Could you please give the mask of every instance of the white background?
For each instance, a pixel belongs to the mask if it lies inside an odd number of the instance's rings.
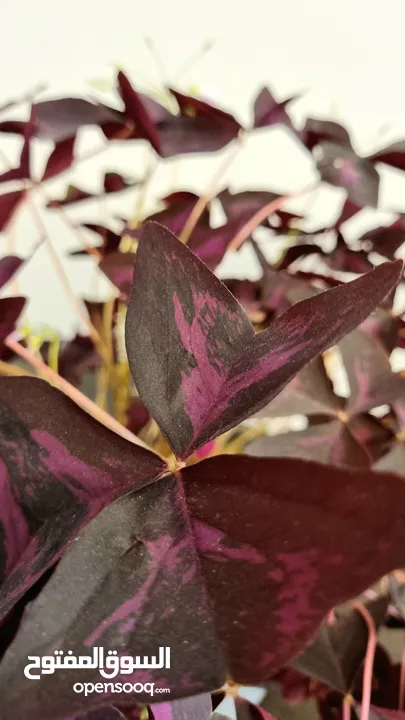
[[[183,91],[195,84],[202,94],[235,113],[242,122],[249,122],[252,100],[261,86],[267,84],[279,99],[301,91],[305,96],[291,106],[294,119],[301,125],[307,115],[336,119],[348,125],[357,151],[366,153],[394,139],[405,137],[405,95],[403,89],[405,5],[402,0],[388,0],[374,5],[366,0],[317,0],[272,2],[255,0],[240,4],[232,0],[205,0],[201,3],[178,0],[152,0],[148,2],[76,0],[63,3],[46,0],[13,0],[2,13],[3,29],[0,51],[0,98],[8,99],[44,80],[50,85],[43,98],[65,93],[96,93],[88,81],[93,79],[112,80],[115,67],[121,66],[140,90],[176,80],[179,68],[209,40],[216,44],[176,82]],[[263,188],[286,192],[302,189],[315,177],[310,157],[282,129],[258,131],[247,143],[224,180],[234,189]],[[78,319],[56,278],[45,247],[41,248],[10,289],[30,295],[27,315],[30,322],[57,327],[67,337],[79,328]],[[101,169],[118,169],[140,179],[152,157],[144,144],[120,144],[47,186],[47,194],[56,196],[70,180],[95,191],[99,186]],[[161,162],[145,202],[151,211],[157,198],[170,190],[187,188],[203,192],[228,149],[219,154]],[[71,284],[80,294],[95,298],[95,293],[112,294],[111,285],[87,270],[93,261],[89,258],[84,261],[65,260]],[[136,204],[136,192],[130,191],[119,200],[77,206],[70,217],[85,220],[108,221],[116,211],[129,215]],[[1,250],[28,254],[40,236],[26,209],[4,238]],[[314,225],[335,215],[343,198],[339,190],[321,189],[313,198],[295,202],[293,207],[309,209]],[[405,210],[405,174],[383,168],[380,198],[382,211]],[[42,215],[55,246],[61,254],[78,246],[77,239],[57,217],[48,212]],[[391,220],[391,214],[365,211],[347,226],[348,238],[355,238],[361,230]],[[254,276],[258,269],[243,252],[220,269],[222,274],[233,272]],[[79,151],[86,153],[102,141],[97,130],[81,134]],[[18,140],[4,135],[0,137],[0,146],[12,161],[18,158]],[[151,37],[164,69],[159,72],[143,38]],[[49,146],[42,146],[36,153],[35,166],[40,171]],[[4,117],[20,115],[20,109]],[[108,93],[100,97],[108,101],[111,97]]]

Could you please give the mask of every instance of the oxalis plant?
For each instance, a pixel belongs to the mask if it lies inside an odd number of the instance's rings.
[[[13,117],[0,121],[0,132],[22,137],[17,166],[8,165],[0,176],[0,231],[6,231],[9,254],[0,260],[0,288],[6,287],[0,310],[0,720],[219,720],[227,710],[221,700],[233,698],[237,720],[313,720],[404,720],[405,652],[395,655],[386,639],[404,630],[405,524],[403,519],[405,460],[405,371],[393,372],[390,356],[405,347],[405,316],[401,310],[402,262],[396,258],[405,240],[404,216],[348,241],[345,223],[378,204],[380,164],[405,170],[403,141],[360,157],[344,125],[311,117],[297,128],[288,109],[297,97],[278,101],[266,87],[255,98],[250,126],[242,128],[233,115],[203,100],[167,87],[153,97],[136,91],[123,71],[118,72],[113,105],[91,98],[37,99],[30,93],[28,120]],[[342,207],[328,226],[308,229],[306,218],[284,207],[290,196],[267,188],[234,192],[220,180],[250,133],[282,125],[292,140],[315,159],[319,180],[346,193]],[[162,198],[155,213],[142,207],[154,169],[135,179],[105,170],[97,192],[72,184],[54,198],[46,184],[115,141],[147,144],[155,161],[232,147],[202,195],[183,188]],[[25,323],[26,299],[19,294],[18,275],[43,243],[62,287],[87,331],[63,342],[51,328],[35,331]],[[102,303],[75,295],[47,227],[47,213],[55,213],[79,243],[69,262],[85,255],[112,283],[116,296]],[[135,209],[114,221],[71,220],[70,208],[133,190],[139,193]],[[221,283],[214,274],[227,252],[248,245],[262,273],[257,281],[229,278]],[[21,210],[30,210],[39,242],[26,258],[13,252],[13,225]],[[78,156],[77,137],[87,125],[98,127],[106,141],[88,155]],[[44,139],[54,143],[39,177],[31,167],[31,146]],[[119,671],[111,680],[85,663],[98,647]],[[256,704],[242,696],[244,685],[262,688],[263,699]],[[270,261],[263,249],[285,238],[278,260]],[[338,360],[349,384],[345,397],[336,381]],[[170,649],[170,664],[146,662],[159,656],[160,648]],[[226,219],[219,225],[212,223],[216,204]],[[294,431],[292,416],[301,416],[307,426]],[[60,656],[84,662],[63,669]],[[12,114],[19,100],[0,108]],[[137,662],[123,673],[128,656]],[[347,271],[360,277],[345,283]],[[297,194],[317,191],[318,183]]]
[[[230,682],[256,685],[267,682],[306,647],[331,608],[357,595],[405,561],[404,481],[395,475],[339,468],[297,459],[218,455],[187,467],[187,460],[196,450],[265,406],[308,363],[363,322],[392,289],[402,274],[402,261],[385,263],[358,279],[295,304],[262,332],[257,333],[237,300],[195,255],[160,224],[147,224],[139,244],[125,334],[129,362],[140,397],[168,441],[176,458],[172,463],[113,434],[50,385],[35,378],[1,378],[2,557],[1,618],[7,619],[22,597],[62,557],[52,576],[29,606],[0,666],[1,714],[2,719],[98,717],[95,708],[111,705],[105,718],[132,717],[127,705],[160,701],[159,694],[74,693],[73,684],[83,681],[83,670],[65,668],[32,681],[23,676],[28,657],[48,656],[61,647],[83,657],[94,645],[114,649],[120,654],[153,656],[159,646],[171,647],[170,669],[136,670],[131,676],[118,674],[115,681],[149,683],[171,690],[164,716],[203,717],[212,711],[208,694]],[[98,670],[88,670],[86,682],[99,681]]]

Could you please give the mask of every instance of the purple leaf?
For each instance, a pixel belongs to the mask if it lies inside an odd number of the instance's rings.
[[[294,669],[345,694],[349,692],[352,688],[366,652],[368,637],[368,630],[364,620],[356,608],[350,604],[335,611],[335,616],[332,622],[324,621],[309,645],[295,658],[291,664]],[[388,602],[388,596],[381,596],[362,603],[372,618],[377,631],[383,622],[387,612]]]
[[[19,190],[3,194],[0,194],[0,231],[4,230],[21,202],[25,197],[25,190]]]
[[[244,191],[233,193],[226,189],[217,194],[217,198],[220,202],[227,218],[231,219],[235,216],[238,216],[242,213],[246,213],[252,216],[261,208],[280,197],[279,194],[268,191],[262,191],[258,190],[252,191]],[[264,220],[262,225],[268,225],[268,221]],[[300,217],[298,216],[290,216],[293,217]]]
[[[81,127],[96,125],[102,128],[112,128],[117,130],[124,125],[125,117],[121,112],[100,103],[93,103],[81,98],[62,98],[58,99],[43,101],[35,104],[37,132],[40,137],[52,140],[56,143],[75,137]]]
[[[293,96],[281,102],[277,102],[268,88],[264,87],[259,92],[254,102],[254,115],[253,128],[257,128],[270,126],[280,124],[291,126],[291,121],[286,110],[286,106],[298,97]]]
[[[180,242],[170,233],[159,225],[150,223],[145,229],[139,244],[134,274],[134,283],[126,321],[126,343],[131,370],[141,398],[167,438],[177,456],[183,459],[211,439],[231,428],[261,408],[280,392],[299,370],[363,321],[396,283],[402,270],[402,262],[384,264],[363,277],[296,304],[272,323],[268,329],[256,335],[247,315],[222,283]],[[150,300],[146,307],[143,300],[147,292]]]
[[[365,449],[359,444],[350,431],[350,426],[337,419],[323,424],[313,425],[302,431],[285,433],[267,437],[261,437],[254,440],[248,445],[246,451],[248,455],[260,457],[282,457],[299,458],[309,460],[315,460],[328,466],[332,465],[359,468],[369,468],[372,462]]]
[[[116,649],[121,654],[152,655],[160,645],[171,647],[171,668],[151,671],[136,670],[130,675],[117,674],[116,682],[153,682],[155,687],[171,689],[170,701],[220,688],[227,674],[237,683],[258,685],[268,680],[306,646],[331,607],[357,595],[386,573],[403,564],[404,524],[403,520],[404,484],[398,477],[366,471],[356,473],[297,460],[263,460],[239,456],[219,456],[191,466],[126,496],[98,515],[70,548],[26,616],[0,667],[3,720],[29,720],[37,714],[43,720],[53,720],[62,707],[67,716],[113,702],[151,703],[161,700],[161,695],[111,693],[107,685],[104,693],[85,697],[72,691],[74,682],[84,682],[81,670],[59,670],[55,676],[42,675],[40,683],[24,681],[23,672],[28,656],[50,654],[56,646],[72,649],[75,655],[89,655],[93,646]],[[96,671],[87,672],[86,682],[100,681]]]
[[[405,225],[404,218],[401,217],[389,226],[376,228],[368,231],[361,236],[359,240],[368,251],[373,250],[386,258],[393,259],[396,252],[405,242]]]
[[[335,271],[346,272],[361,274],[373,269],[373,265],[368,258],[368,254],[363,250],[354,250],[348,247],[342,235],[338,230],[337,237],[337,241],[335,249],[329,255],[325,253],[324,262]]]
[[[339,347],[348,377],[350,389],[350,396],[345,410],[351,415],[366,411],[384,404],[388,404],[401,397],[405,397],[405,380],[392,371],[388,355],[380,345],[371,337],[360,330],[356,330],[341,341]]]
[[[0,357],[2,357],[5,349],[3,345],[4,340],[14,331],[16,323],[24,307],[26,300],[24,297],[9,297],[0,299]]]
[[[73,185],[69,185],[66,190],[64,197],[49,201],[47,207],[56,208],[61,207],[89,199],[93,199],[102,197],[108,194],[120,192],[129,188],[135,187],[139,182],[131,179],[127,179],[118,173],[106,172],[104,176],[103,191],[99,193],[91,193]]]
[[[352,149],[332,142],[322,142],[318,147],[317,158],[318,156],[317,167],[323,181],[335,186],[343,188],[347,191],[348,197],[353,203],[362,207],[366,206],[377,207],[378,202],[379,182],[380,178],[377,171],[369,160],[357,156]]]
[[[307,118],[304,128],[297,134],[307,149],[311,151],[316,146],[325,142],[332,143],[348,148],[352,148],[350,136],[346,128],[337,122],[312,118]]]
[[[45,181],[65,171],[70,168],[74,161],[74,148],[76,137],[75,136],[63,140],[55,144],[55,146],[48,159],[41,181]]]
[[[12,255],[8,255],[0,259],[0,288],[7,284],[19,269],[24,262],[22,258]]]
[[[148,221],[153,221],[158,222],[169,230],[175,235],[179,235],[186,223],[199,198],[196,194],[185,191],[181,191],[171,194],[160,200],[167,206],[162,210],[154,213],[146,218],[141,225],[137,223],[134,229],[130,220],[122,232],[122,236],[128,235],[133,238],[138,240],[141,236],[143,225]],[[199,219],[196,227],[192,234],[192,237],[200,227],[210,232],[214,232],[210,229],[210,215],[209,208],[206,207]]]
[[[42,381],[30,378],[0,378],[1,397],[0,412],[1,419],[0,442],[0,617],[4,617],[18,599],[59,557],[81,528],[113,500],[135,487],[141,487],[164,472],[165,465],[157,456],[116,436],[80,409],[61,393]]]
[[[209,693],[188,698],[180,699],[172,702],[158,703],[154,704],[151,708],[154,720],[209,720],[212,710],[212,703]]]
[[[314,415],[325,414],[335,416],[344,408],[344,401],[334,393],[333,385],[327,374],[322,357],[319,356],[309,364],[297,375],[288,384],[281,393],[258,413],[258,417],[286,417],[294,415]]]
[[[401,170],[405,170],[405,141],[399,141],[374,153],[366,158],[373,163],[380,162]]]
[[[166,158],[182,154],[201,152],[216,152],[224,147],[237,137],[241,127],[233,116],[205,102],[189,96],[184,95],[174,90],[170,90],[179,105],[180,114],[169,119],[159,125],[159,133],[161,144],[160,154]]]
[[[346,198],[339,215],[337,219],[334,224],[334,229],[340,230],[341,226],[346,222],[358,214],[364,208],[354,203],[348,198]]]
[[[122,237],[121,235],[106,227],[105,226],[91,223],[85,223],[81,226],[99,235],[102,239],[102,245],[97,245],[97,250],[104,256],[117,252],[120,245]],[[77,250],[69,254],[72,256],[88,255],[87,250]]]
[[[141,96],[135,91],[126,75],[121,70],[117,77],[119,91],[125,106],[125,114],[130,118],[134,125],[134,130],[136,137],[148,140],[155,151],[160,154],[161,142],[156,127],[155,123],[147,108]]]
[[[128,299],[130,294],[133,279],[136,254],[132,253],[113,252],[106,255],[99,263],[99,268],[119,290],[123,299]]]
[[[32,106],[29,120],[25,124],[24,129],[22,150],[21,148],[19,165],[17,168],[13,168],[0,175],[0,183],[18,180],[27,180],[31,178],[30,169],[30,161],[31,141],[35,133],[35,111],[34,106]]]

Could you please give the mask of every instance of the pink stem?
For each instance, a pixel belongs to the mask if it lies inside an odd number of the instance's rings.
[[[345,696],[342,703],[342,720],[351,720],[351,703],[348,699],[347,696]]]
[[[216,194],[218,189],[218,184],[235,159],[241,149],[245,135],[240,134],[230,153],[225,158],[212,178],[210,185],[206,192],[199,198],[189,216],[178,238],[186,244],[206,207]]]
[[[404,710],[405,690],[405,641],[404,641],[402,650],[401,663],[400,675],[399,688],[399,697],[398,706],[399,710]]]
[[[298,197],[313,190],[314,186],[312,185],[300,191],[282,196],[273,200],[257,211],[242,227],[235,236],[228,247],[228,251],[238,249],[258,226],[268,217],[283,206],[290,199]]]
[[[377,636],[374,622],[369,612],[361,603],[356,600],[353,600],[352,604],[362,616],[367,626],[368,632],[368,640],[363,673],[362,699],[360,720],[369,720],[372,687],[373,669],[374,660],[377,641]]]
[[[146,444],[132,433],[108,413],[98,406],[79,390],[72,385],[49,367],[38,357],[34,355],[20,344],[11,334],[4,342],[6,346],[23,359],[39,373],[45,377],[60,390],[106,427],[132,443],[139,445],[147,449],[151,449]]]
[[[95,343],[104,347],[104,344],[98,332],[91,322],[81,303],[72,289],[62,263],[52,243],[46,227],[38,210],[33,202],[29,202],[29,207],[40,232],[44,239],[53,264],[61,284],[64,289],[66,294],[82,321],[86,326],[90,335]]]

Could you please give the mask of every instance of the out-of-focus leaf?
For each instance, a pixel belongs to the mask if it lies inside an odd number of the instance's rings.
[[[321,142],[317,150],[317,168],[323,181],[346,190],[350,200],[357,205],[376,207],[378,203],[379,183],[380,179],[377,171],[369,160],[357,156],[351,148],[331,142]]]
[[[291,663],[293,668],[345,694],[351,690],[366,653],[368,638],[368,629],[363,618],[355,607],[349,604],[335,610],[333,622],[324,621],[309,645]],[[361,601],[372,618],[377,631],[385,619],[388,606],[388,596],[382,596],[372,600]]]
[[[405,241],[405,219],[401,217],[389,226],[385,227],[380,227],[366,232],[359,238],[359,242],[363,244],[370,251],[371,249],[389,259],[393,259],[397,250],[402,246]]]
[[[311,426],[304,430],[257,438],[247,445],[246,452],[249,456],[266,457],[281,457],[300,458],[308,460],[315,460],[326,465],[332,465],[359,468],[365,468],[370,467],[370,459],[366,451],[351,434],[349,426],[337,420],[322,424],[318,424]]]
[[[8,255],[0,259],[0,288],[7,284],[19,269],[24,262],[22,258],[12,255]]]
[[[100,198],[108,194],[120,192],[129,188],[135,187],[138,183],[138,181],[126,178],[121,174],[113,172],[106,172],[104,176],[103,189],[100,193],[92,193],[72,185],[68,186],[63,197],[49,201],[47,207],[56,208],[73,204],[84,200]]]
[[[70,168],[74,161],[74,147],[76,138],[74,136],[63,140],[55,144],[55,147],[48,158],[44,172],[42,177],[42,181],[47,180],[65,171]]]
[[[160,153],[161,143],[156,127],[156,125],[146,106],[141,96],[137,93],[124,73],[120,71],[117,78],[119,91],[125,106],[125,114],[133,121],[136,137],[148,140],[155,151]]]
[[[160,154],[165,158],[177,155],[200,152],[215,152],[221,149],[238,136],[241,126],[232,115],[203,101],[171,89],[172,94],[178,103],[180,114],[159,124],[159,134],[161,146]]]
[[[382,265],[363,277],[296,304],[276,320],[264,331],[256,335],[246,314],[225,287],[192,252],[161,226],[151,223],[145,229],[138,248],[131,299],[126,319],[126,343],[130,366],[140,396],[167,438],[178,457],[187,457],[199,447],[260,409],[281,391],[300,369],[362,322],[396,283],[402,270],[402,262]],[[146,293],[150,299],[146,307],[143,301]]]
[[[369,335],[360,330],[356,330],[344,338],[339,344],[339,348],[348,378],[350,389],[350,396],[345,410],[351,415],[366,411],[384,404],[388,404],[402,397],[405,398],[405,379],[392,371],[388,355],[381,346]]]
[[[316,146],[325,142],[334,143],[347,148],[352,148],[350,136],[346,128],[337,122],[312,118],[307,118],[303,130],[299,132],[299,137],[307,149],[311,151]]]
[[[399,141],[381,149],[366,158],[373,163],[380,162],[390,166],[401,170],[405,170],[405,141]]]
[[[103,257],[99,264],[100,269],[120,292],[123,300],[128,299],[130,294],[133,278],[136,253],[111,252]]]
[[[267,87],[263,87],[258,94],[254,102],[253,115],[254,115],[253,124],[253,128],[257,128],[270,126],[280,124],[291,126],[291,121],[286,110],[287,105],[297,98],[293,96],[281,102],[276,101],[269,89]]]
[[[96,125],[102,128],[112,128],[117,130],[125,124],[125,118],[122,113],[101,103],[93,103],[81,98],[64,98],[42,101],[35,104],[37,134],[41,137],[53,140],[56,144],[75,136],[81,127]]]
[[[17,210],[18,206],[25,196],[25,190],[18,190],[12,192],[0,194],[0,231],[4,230],[11,219],[16,210]]]
[[[9,297],[5,298],[0,298],[0,357],[2,357],[5,349],[3,343],[7,336],[13,332],[17,321],[24,307],[26,300],[24,297]]]

